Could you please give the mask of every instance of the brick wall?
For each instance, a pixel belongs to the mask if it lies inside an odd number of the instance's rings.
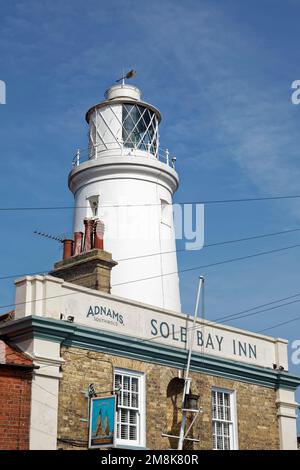
[[[68,282],[108,293],[111,291],[111,269],[118,263],[114,261],[113,262],[111,253],[98,249],[93,249],[91,250],[55,263],[54,268],[49,274],[53,276],[61,278]]]
[[[139,371],[146,373],[146,425],[147,431],[146,446],[151,449],[168,449],[177,445],[174,439],[163,438],[160,434],[165,433],[178,435],[181,421],[181,392],[171,379],[178,377],[178,370],[168,367],[75,348],[63,348],[61,354],[65,361],[63,368],[63,377],[60,382],[58,424],[58,448],[74,448],[64,441],[72,440],[78,446],[85,448],[88,436],[87,425],[79,419],[87,417],[87,400],[80,391],[87,389],[89,384],[93,383],[97,391],[105,393],[113,388],[113,368],[117,367]],[[211,390],[213,386],[236,390],[239,449],[279,449],[279,439],[274,390],[254,385],[196,373],[192,373],[192,392],[200,395],[203,411],[193,428],[192,437],[200,439],[200,443],[187,444],[187,448],[202,449],[212,449],[212,440]]]
[[[2,341],[0,341],[1,356],[0,373],[0,450],[26,450],[29,446],[29,432],[30,414],[32,369],[22,367],[23,365],[28,366],[32,366],[32,361],[23,354],[7,345]]]

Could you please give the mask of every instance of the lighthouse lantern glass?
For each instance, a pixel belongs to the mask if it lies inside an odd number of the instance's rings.
[[[158,121],[155,113],[148,108],[140,105],[130,104],[123,104],[122,111],[122,134],[123,142],[125,147],[131,147],[147,151],[156,155],[157,151],[157,135]]]

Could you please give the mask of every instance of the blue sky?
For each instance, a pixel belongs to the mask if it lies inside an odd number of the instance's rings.
[[[300,106],[291,105],[291,82],[300,78],[298,54],[300,0],[228,0],[224,2],[213,0],[154,0],[150,2],[86,0],[45,1],[33,0],[6,2],[2,0],[0,23],[0,78],[7,84],[7,104],[0,107],[0,206],[66,206],[73,202],[67,186],[67,177],[76,147],[87,147],[85,112],[92,105],[102,100],[104,90],[118,78],[123,69],[135,68],[139,73],[133,82],[142,89],[144,99],[162,111],[161,143],[177,156],[177,168],[182,183],[174,201],[224,199],[291,194],[300,194],[299,128]],[[300,292],[299,277],[300,247],[271,255],[183,274],[181,280],[183,311],[193,310],[198,273],[206,276],[206,316],[211,319],[242,310]],[[48,270],[61,255],[58,244],[33,235],[35,229],[61,235],[72,230],[72,211],[1,212],[0,275]],[[209,243],[300,227],[300,203],[295,200],[274,201],[205,206],[205,242]],[[299,233],[204,249],[198,252],[178,253],[180,269],[300,243]],[[256,331],[300,315],[300,302],[235,322],[230,324]],[[269,334],[293,340],[300,338],[300,318],[299,321],[270,330]],[[1,280],[0,285],[0,305],[6,305],[14,302],[13,280]],[[300,365],[291,365],[291,370],[300,376]]]

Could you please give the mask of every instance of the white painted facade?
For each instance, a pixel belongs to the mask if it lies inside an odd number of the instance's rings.
[[[83,218],[97,216],[105,223],[104,248],[111,253],[118,264],[113,270],[111,278],[112,294],[180,312],[181,310],[174,226],[172,214],[172,197],[179,184],[178,174],[168,160],[159,161],[158,127],[161,114],[154,107],[140,100],[140,91],[135,87],[127,85],[116,85],[107,91],[107,100],[91,109],[87,114],[89,126],[89,159],[76,165],[69,175],[69,186],[75,197],[74,232],[83,231]],[[92,206],[91,201],[98,201],[97,214]]]
[[[165,345],[186,349],[186,345],[180,336],[185,329],[189,341],[189,329],[192,324],[192,319],[177,312],[164,310],[151,306],[72,284],[51,276],[27,276],[16,281],[16,321],[21,320],[28,316],[35,315],[60,320],[62,314],[65,319],[69,316],[74,317],[74,326],[81,325],[102,331],[110,331],[141,340],[150,340]],[[60,343],[46,339],[24,339],[20,338],[16,342],[21,349],[32,356],[35,364],[41,368],[34,371],[30,432],[30,449],[56,449],[58,401],[60,372],[60,366],[63,362],[60,356]],[[262,371],[273,369],[274,364],[288,372],[287,341],[258,334],[207,321],[199,320],[197,324],[197,331],[205,338],[204,343],[199,345],[196,334],[193,352],[204,354],[260,367]],[[296,415],[297,405],[293,391],[278,388],[276,402],[281,449],[297,449]],[[117,314],[114,319],[107,314],[108,310]],[[242,344],[242,350],[237,346]]]
[[[279,435],[281,446],[281,450],[297,450],[297,430],[295,416],[295,410],[298,408],[294,401],[294,392],[287,390],[282,389],[278,389],[277,394],[276,407],[277,405],[277,413],[279,425]]]
[[[60,356],[60,343],[55,342],[38,338],[25,339],[19,338],[17,344],[21,349],[32,357],[34,364],[38,368],[34,370],[32,383],[31,396],[31,406],[30,423],[29,446],[30,450],[57,450],[57,429],[59,392],[60,366],[64,361]]]
[[[14,343],[23,351],[31,356],[35,365],[40,367],[33,371],[33,376],[30,431],[30,449],[35,450],[41,449],[55,450],[57,446],[57,432],[59,384],[62,373],[59,368],[64,362],[60,355],[61,341],[59,334],[60,325],[69,324],[75,335],[78,328],[82,328],[88,333],[95,334],[114,333],[133,342],[146,340],[145,347],[150,344],[158,344],[162,346],[171,346],[174,352],[188,348],[192,318],[180,313],[141,303],[72,284],[55,277],[38,275],[25,277],[16,281],[16,319],[3,325],[3,329],[10,328]],[[240,370],[254,366],[257,374],[274,373],[274,364],[278,368],[282,368],[285,375],[288,371],[288,362],[287,341],[258,334],[236,328],[198,319],[193,352],[204,359],[210,357],[222,361],[228,360]],[[276,401],[280,443],[280,449],[297,449],[296,414],[297,406],[293,389],[278,387],[276,394]],[[56,320],[58,336],[35,337],[30,331],[22,332],[22,322],[32,316]],[[68,323],[68,317],[72,317],[72,324]],[[110,353],[114,354],[113,342]],[[199,344],[199,335],[204,342]],[[21,334],[13,334],[20,330]]]
[[[186,350],[186,343],[190,338],[188,334],[193,323],[193,318],[186,315],[144,304],[72,284],[51,276],[41,276],[37,275],[24,278],[16,281],[16,320],[32,314],[58,320],[62,314],[66,320],[69,316],[74,317],[74,323],[88,327],[111,332],[174,347]],[[262,335],[220,324],[198,319],[193,351],[197,353],[202,353],[247,364],[273,369],[274,363],[288,371],[287,341]],[[116,316],[107,315],[108,311],[115,312]],[[41,302],[40,298],[48,300]]]

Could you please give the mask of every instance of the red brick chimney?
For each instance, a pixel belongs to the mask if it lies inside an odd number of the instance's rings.
[[[63,241],[63,260],[55,263],[54,268],[49,274],[53,276],[61,278],[68,282],[108,293],[110,293],[111,287],[110,281],[111,275],[111,270],[117,263],[112,258],[112,254],[104,250],[104,223],[98,219],[84,218],[85,232],[84,237],[82,232],[76,232],[74,235],[74,241],[67,239]]]

